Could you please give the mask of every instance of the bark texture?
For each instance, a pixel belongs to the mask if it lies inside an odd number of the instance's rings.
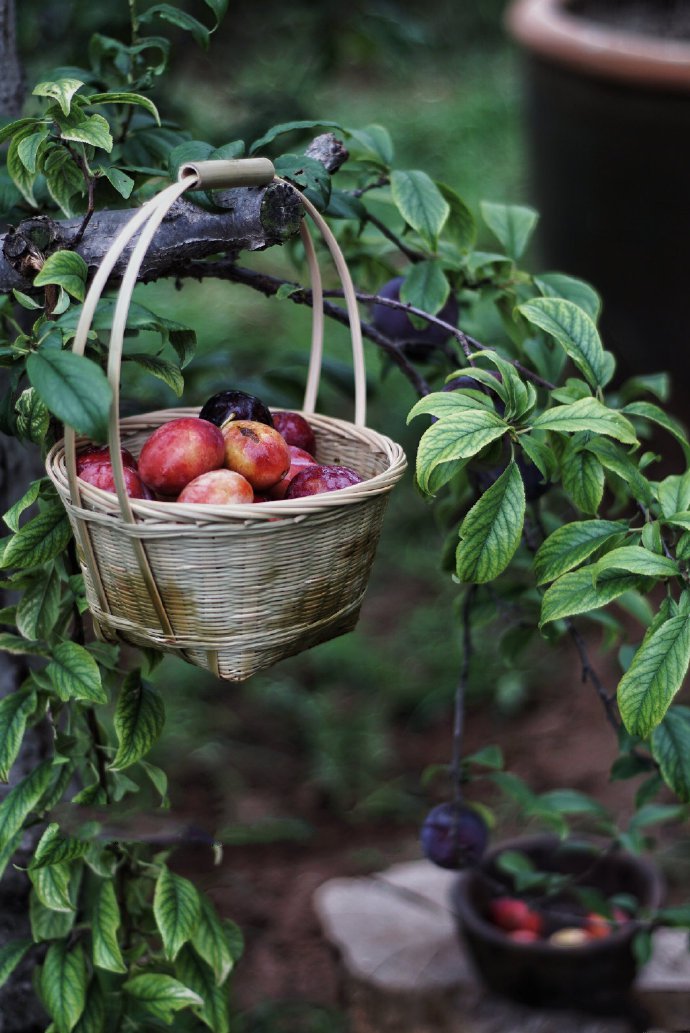
[[[0,115],[13,117],[19,114],[22,106],[24,94],[24,78],[23,69],[17,52],[16,37],[15,0],[0,0]]]

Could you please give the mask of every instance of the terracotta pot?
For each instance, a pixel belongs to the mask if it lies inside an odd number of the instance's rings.
[[[634,919],[621,925],[607,936],[576,946],[556,946],[543,939],[529,943],[516,942],[494,924],[489,917],[489,902],[498,895],[496,885],[502,883],[508,896],[514,893],[511,879],[496,866],[496,857],[506,849],[518,850],[532,859],[538,869],[578,876],[586,872],[586,885],[595,888],[608,898],[617,893],[633,894],[644,908],[657,908],[663,899],[663,884],[657,869],[645,860],[622,852],[594,857],[553,836],[544,835],[524,838],[502,844],[487,855],[480,868],[463,873],[454,886],[453,903],[459,932],[468,949],[480,976],[491,990],[529,1005],[547,1007],[573,1007],[601,1014],[622,1012],[637,968],[632,946],[633,938],[642,925]],[[565,897],[559,906],[563,911],[572,909]],[[545,908],[547,931],[549,919]]]
[[[541,213],[538,242],[542,265],[588,279],[603,295],[602,330],[624,373],[665,369],[682,376],[687,367],[686,353],[690,332],[686,315],[687,279],[687,244],[690,232],[690,42],[610,27],[586,13],[596,7],[592,0],[515,0],[507,10],[507,29],[525,52],[525,101],[534,203]],[[659,12],[659,3],[649,0],[649,12]],[[619,23],[626,5],[617,5]]]

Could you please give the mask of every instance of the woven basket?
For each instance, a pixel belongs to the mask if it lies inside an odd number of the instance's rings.
[[[106,640],[118,640],[174,653],[224,679],[240,681],[282,659],[354,628],[367,584],[389,492],[405,471],[405,456],[399,445],[365,426],[366,378],[357,303],[344,259],[325,221],[306,198],[300,198],[333,256],[343,286],[350,321],[355,383],[355,423],[314,413],[321,366],[323,319],[321,279],[310,234],[303,219],[301,233],[309,266],[313,295],[312,347],[303,411],[316,433],[316,461],[351,466],[366,480],[347,488],[302,499],[224,506],[137,500],[127,497],[119,448],[123,445],[138,456],[145,440],[162,423],[185,416],[196,416],[199,409],[174,408],[119,420],[119,373],[128,309],[140,267],[153,235],[170,207],[185,190],[265,184],[275,178],[272,164],[264,158],[202,163],[182,168],[179,180],[137,211],[109,249],[90,286],[72,349],[82,355],[98,300],[118,259],[136,233],[140,232],[121,284],[110,338],[108,373],[114,396],[109,423],[109,445],[117,494],[106,493],[76,477],[76,452],[84,442],[69,428],[47,457],[46,468],[65,506],[75,535],[89,606],[97,633]]]

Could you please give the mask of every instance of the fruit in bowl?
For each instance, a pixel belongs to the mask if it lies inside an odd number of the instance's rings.
[[[288,445],[288,449],[290,454],[290,466],[287,472],[281,480],[268,490],[268,497],[273,500],[278,500],[284,498],[287,490],[294,477],[303,470],[311,466],[318,465],[312,455],[308,452],[294,445]]]
[[[254,489],[261,492],[277,484],[290,469],[291,459],[287,443],[277,430],[261,422],[246,420],[237,420],[226,424],[222,433],[224,440],[224,462],[226,467],[243,475]]]
[[[252,487],[245,477],[238,473],[227,469],[222,468],[204,473],[187,484],[178,497],[177,502],[182,503],[196,503],[218,505],[245,503],[252,503],[254,499],[254,493]]]
[[[105,491],[115,493],[116,489],[112,466],[109,460],[107,461],[93,462],[82,467],[79,477],[88,483]],[[155,498],[154,493],[142,479],[135,469],[129,466],[124,466],[123,472],[126,491],[130,498],[151,500]]]
[[[199,412],[199,418],[208,421],[222,429],[230,422],[238,420],[250,420],[263,423],[271,427],[274,426],[273,418],[269,410],[262,400],[241,390],[232,389],[219,392],[209,398]]]
[[[314,432],[308,421],[298,413],[290,411],[274,411],[273,416],[273,425],[283,436],[288,445],[297,447],[309,453],[313,456],[316,448],[316,441]]]
[[[157,492],[164,496],[177,496],[188,483],[203,474],[223,466],[225,455],[225,444],[221,430],[210,422],[193,417],[184,417],[164,423],[152,433],[143,446],[139,459],[139,472],[142,479]]]
[[[285,499],[295,499],[337,490],[362,482],[362,477],[351,468],[337,465],[317,464],[308,467],[297,473],[288,486],[285,495]]]
[[[86,466],[111,462],[109,446],[99,446],[91,444],[78,452],[76,459],[76,466],[77,474],[80,475],[82,471]],[[136,470],[137,468],[137,462],[135,458],[128,449],[121,447],[120,452],[123,466]]]

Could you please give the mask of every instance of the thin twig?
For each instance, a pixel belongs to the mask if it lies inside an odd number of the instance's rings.
[[[396,246],[400,252],[412,262],[419,262],[425,260],[427,256],[423,253],[407,246],[398,235],[388,228],[384,222],[370,212],[367,212],[367,220],[378,229],[380,233]]]
[[[590,681],[603,705],[608,722],[618,735],[621,725],[614,697],[607,692],[596,670],[592,665],[588,653],[586,644],[582,635],[570,619],[566,619],[565,624],[578,652],[581,665],[582,682]]]

